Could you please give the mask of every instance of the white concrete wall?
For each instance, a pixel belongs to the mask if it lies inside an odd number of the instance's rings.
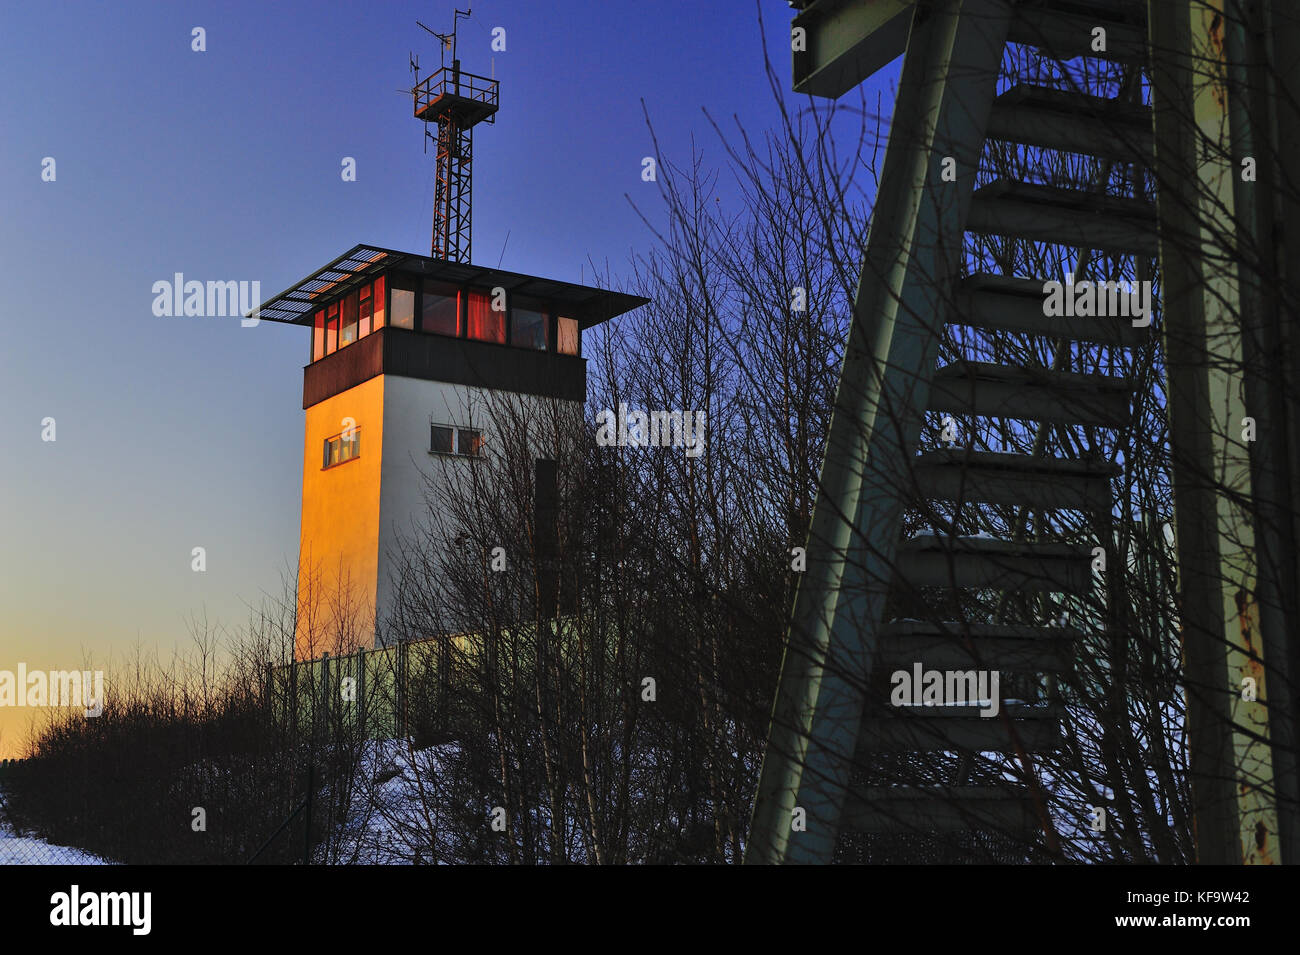
[[[383,452],[379,516],[379,576],[377,602],[380,620],[384,621],[392,608],[399,561],[397,547],[399,536],[411,534],[415,527],[427,523],[426,483],[422,474],[435,478],[435,484],[475,467],[474,462],[430,454],[430,425],[436,423],[475,428],[484,432],[486,454],[491,455],[497,445],[494,422],[488,419],[493,393],[484,389],[385,374],[383,414]]]

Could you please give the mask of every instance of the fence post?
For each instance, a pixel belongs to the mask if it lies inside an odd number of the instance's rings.
[[[322,658],[322,669],[320,703],[319,707],[320,723],[322,730],[327,740],[329,735],[329,711],[331,691],[330,654],[324,651]]]
[[[304,865],[311,865],[311,837],[312,815],[314,796],[314,782],[315,776],[313,764],[309,763],[307,771],[307,787],[305,813],[303,861]]]
[[[393,732],[395,737],[399,739],[403,738],[402,727],[402,714],[404,706],[403,694],[404,688],[403,666],[404,660],[404,643],[400,636],[396,646],[396,661],[393,667],[394,677],[393,708]]]
[[[399,645],[400,677],[401,690],[400,727],[399,736],[404,739],[408,731],[409,691],[409,643],[405,640],[400,640]]]
[[[366,737],[366,704],[365,689],[366,683],[365,668],[365,648],[363,647],[357,650],[358,667],[356,691],[357,695],[355,710],[357,717],[357,726],[361,740],[364,744]]]
[[[297,682],[298,662],[295,658],[289,665],[288,721],[290,729],[291,738],[297,740],[298,718],[298,693]]]

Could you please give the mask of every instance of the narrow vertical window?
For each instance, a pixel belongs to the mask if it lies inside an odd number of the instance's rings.
[[[358,322],[358,294],[354,291],[343,299],[341,305],[341,317],[340,348],[357,340]]]
[[[385,323],[385,279],[383,275],[375,280],[373,287],[373,294],[374,310],[372,324],[374,329],[382,328]]]
[[[315,312],[313,328],[311,361],[316,361],[325,356],[325,313],[322,309]]]
[[[331,354],[337,350],[338,346],[339,314],[339,306],[337,302],[328,307],[326,315],[326,355]]]
[[[371,296],[371,285],[363,285],[360,291],[359,308],[359,337],[364,337],[370,334],[373,309],[373,304]]]
[[[415,280],[405,276],[400,276],[393,279],[391,283],[389,325],[395,327],[414,330],[415,326],[416,287]]]
[[[557,319],[557,351],[562,354],[578,355],[580,346],[579,324],[577,320],[562,316]]]

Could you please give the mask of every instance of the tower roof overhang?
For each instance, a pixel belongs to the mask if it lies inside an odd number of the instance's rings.
[[[583,285],[364,245],[358,245],[289,288],[260,305],[256,314],[261,320],[309,326],[315,311],[383,272],[398,270],[453,284],[504,288],[506,292],[549,301],[559,310],[578,320],[583,330],[648,303],[648,298]]]

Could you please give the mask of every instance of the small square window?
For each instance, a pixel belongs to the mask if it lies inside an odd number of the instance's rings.
[[[457,453],[466,456],[477,457],[481,455],[483,440],[481,431],[466,429],[457,429]]]
[[[436,453],[452,454],[454,449],[454,429],[450,427],[432,425],[431,450]]]

